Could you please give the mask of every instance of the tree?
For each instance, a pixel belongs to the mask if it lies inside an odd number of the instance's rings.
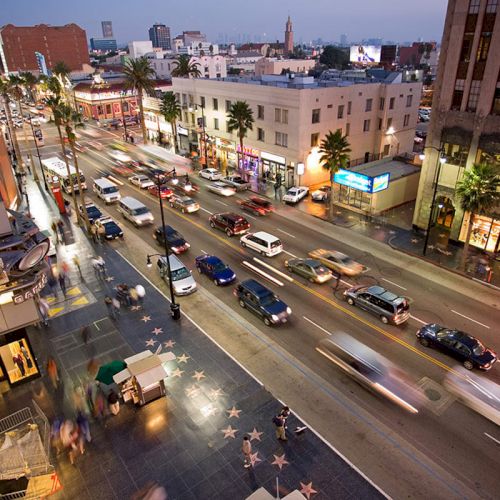
[[[199,63],[191,63],[191,56],[184,54],[182,54],[177,57],[177,60],[172,63],[175,64],[175,67],[170,74],[174,77],[189,78],[189,77],[198,78],[201,76],[201,72],[199,68]]]
[[[342,69],[346,69],[349,62],[349,58],[346,52],[338,48],[331,45],[328,45],[324,47],[323,51],[320,56],[320,63],[325,65],[329,68]]]
[[[243,166],[244,154],[243,141],[247,134],[248,130],[253,130],[254,119],[252,110],[246,101],[235,101],[231,105],[227,114],[228,120],[228,131],[231,132],[236,131],[238,135],[240,143],[240,153],[241,163]]]
[[[42,89],[46,92],[50,92],[52,95],[61,97],[62,93],[63,90],[59,81],[54,75],[43,80],[41,84]]]
[[[28,71],[24,72],[21,72],[20,75],[23,81],[25,87],[28,91],[30,95],[32,101],[36,102],[37,99],[36,88],[38,81],[37,77],[32,73]]]
[[[321,143],[319,151],[321,154],[320,161],[324,169],[328,170],[330,175],[330,184],[331,188],[329,210],[331,217],[333,214],[333,210],[334,204],[333,199],[334,177],[335,173],[342,167],[346,165],[349,159],[349,154],[351,151],[347,136],[343,136],[340,129],[334,132],[329,132]]]
[[[69,84],[69,76],[71,71],[68,65],[64,61],[56,62],[52,70],[54,76],[59,82],[62,94],[67,103],[69,101],[69,97],[67,93],[67,87]]]
[[[154,70],[150,65],[148,59],[145,57],[141,57],[136,59],[130,59],[124,64],[123,72],[125,75],[125,88],[129,89],[133,89],[137,92],[139,102],[141,126],[142,130],[144,144],[147,144],[147,139],[144,115],[143,102],[143,97],[144,93],[151,95],[154,93],[154,76],[156,75]]]
[[[174,151],[177,152],[177,119],[181,117],[182,111],[180,106],[176,98],[174,93],[170,91],[163,94],[160,105],[160,111],[166,121],[170,123],[172,128],[174,147]]]
[[[458,183],[455,193],[460,203],[462,210],[470,213],[469,223],[464,245],[461,261],[461,270],[465,269],[474,222],[475,216],[487,212],[500,203],[500,167],[486,164],[474,164],[471,169],[465,171],[462,178]]]

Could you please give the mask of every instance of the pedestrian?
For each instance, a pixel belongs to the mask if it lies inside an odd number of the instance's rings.
[[[56,455],[59,455],[63,450],[61,439],[61,434],[60,434],[62,423],[63,423],[61,419],[56,417],[53,422],[51,428],[50,437],[50,441],[52,446],[56,451]]]
[[[77,447],[78,435],[78,429],[75,425],[73,421],[67,419],[61,426],[60,434],[63,447],[68,450],[68,455],[71,465],[74,465],[75,451],[79,448]]]
[[[129,290],[129,297],[131,306],[136,306],[138,302],[138,294],[135,288],[131,287]]]
[[[285,431],[288,427],[287,424],[287,420],[290,414],[290,410],[288,406],[283,406],[280,413],[284,420],[284,425]]]
[[[97,229],[97,234],[99,243],[104,243],[106,234],[104,226],[100,225]]]
[[[81,279],[83,279],[82,271],[81,270],[79,257],[75,254],[72,259],[73,263],[77,269],[79,273]]]
[[[47,301],[42,297],[40,297],[38,301],[38,307],[44,326],[48,326],[49,310],[50,309]]]
[[[118,319],[120,315],[120,309],[121,305],[118,299],[117,298],[113,298],[112,301],[112,305],[113,315],[114,319]]]
[[[287,441],[285,429],[285,418],[284,418],[281,414],[277,415],[273,418],[273,422],[275,425],[276,435],[277,439],[284,441]]]
[[[22,355],[23,354],[18,353],[12,357],[12,359],[14,363],[18,368],[20,372],[22,378],[26,375],[25,370],[24,361]]]
[[[113,302],[111,297],[107,295],[106,295],[104,299],[104,302],[107,308],[107,312],[109,317],[112,319],[116,319],[114,312],[113,306]]]
[[[118,396],[115,391],[112,390],[109,394],[108,397],[108,405],[110,413],[111,413],[116,416],[119,413],[120,409],[119,399]]]
[[[84,451],[83,448],[83,440],[86,440],[87,442],[91,442],[90,425],[87,417],[84,412],[79,411],[76,418],[76,422],[78,426],[80,435],[82,439],[81,441],[80,448],[82,455]]]
[[[49,274],[47,282],[51,290],[52,295],[57,299],[58,295],[57,293],[57,289],[56,284],[57,286],[57,281],[52,271]]]
[[[59,273],[58,282],[59,280],[59,285],[62,291],[64,296],[66,296],[66,275],[62,271]]]
[[[91,334],[90,327],[87,325],[82,328],[80,333],[83,341],[85,345],[87,344],[90,338]]]
[[[65,229],[63,221],[60,218],[57,223],[57,229],[60,236],[61,243],[65,244]]]
[[[243,439],[242,447],[242,451],[244,458],[244,467],[247,468],[251,467],[252,463],[251,462],[251,458],[252,446],[248,436],[244,436]]]
[[[334,293],[338,290],[340,283],[341,274],[337,271],[332,269],[331,272],[332,275],[335,280],[335,286],[333,287]]]
[[[53,357],[49,357],[47,364],[47,372],[50,379],[54,388],[56,389],[58,385],[59,379],[58,369],[55,361]]]
[[[94,269],[96,276],[100,278],[104,278],[106,275],[105,263],[104,259],[100,256],[96,256],[91,259],[91,262]]]
[[[71,216],[72,211],[71,209],[71,205],[69,201],[67,200],[64,201],[64,206],[66,214],[69,216]]]
[[[138,284],[137,286],[136,284],[135,290],[137,293],[139,303],[142,305],[143,303],[146,292],[144,287],[142,285]]]
[[[91,233],[91,235],[93,242],[97,244],[98,242],[98,234],[96,226],[93,224],[90,229]]]

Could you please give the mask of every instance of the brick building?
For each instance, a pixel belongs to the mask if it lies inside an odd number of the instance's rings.
[[[73,23],[63,26],[51,26],[42,24],[34,26],[20,27],[9,24],[0,28],[0,68],[2,72],[8,73],[13,72],[30,71],[34,73],[39,73],[39,67],[35,53],[37,52],[43,55],[48,69],[52,68],[55,64],[61,61],[65,62],[72,71],[81,71],[84,64],[90,64],[85,30]]]

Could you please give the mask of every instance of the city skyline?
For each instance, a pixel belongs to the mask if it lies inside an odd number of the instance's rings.
[[[210,5],[200,4],[186,13],[181,4],[169,6],[168,11],[160,0],[145,0],[142,8],[131,15],[131,9],[124,9],[124,4],[129,3],[132,10],[135,4],[128,1],[110,0],[103,5],[95,0],[90,0],[84,4],[62,4],[56,0],[47,0],[42,4],[32,1],[22,3],[6,0],[0,24],[29,25],[40,24],[61,25],[74,22],[86,30],[88,39],[101,35],[101,20],[112,20],[115,37],[121,46],[132,40],[147,40],[149,28],[157,21],[169,26],[173,37],[185,30],[199,30],[207,34],[208,39],[215,42],[222,36],[229,41],[248,42],[283,40],[285,23],[288,15],[292,18],[295,43],[306,43],[318,39],[338,42],[341,34],[346,34],[348,42],[371,38],[379,38],[401,42],[423,39],[440,41],[442,33],[447,0],[424,0],[419,3],[401,2],[396,5],[388,0],[380,0],[376,3],[365,0],[356,0],[347,5],[336,6],[334,10],[327,0],[317,0],[314,11],[296,0],[289,0],[286,10],[282,9],[279,2],[265,2],[258,0],[235,9],[234,4],[226,0],[220,0],[216,13]]]

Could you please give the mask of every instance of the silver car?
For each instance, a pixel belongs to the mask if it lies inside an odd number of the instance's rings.
[[[169,255],[168,260],[170,267],[172,278],[172,283],[174,294],[177,296],[189,295],[197,290],[197,285],[193,277],[191,271],[186,268],[179,258],[174,255]],[[157,264],[161,276],[168,284],[169,278],[167,258],[163,256],[158,259]]]

